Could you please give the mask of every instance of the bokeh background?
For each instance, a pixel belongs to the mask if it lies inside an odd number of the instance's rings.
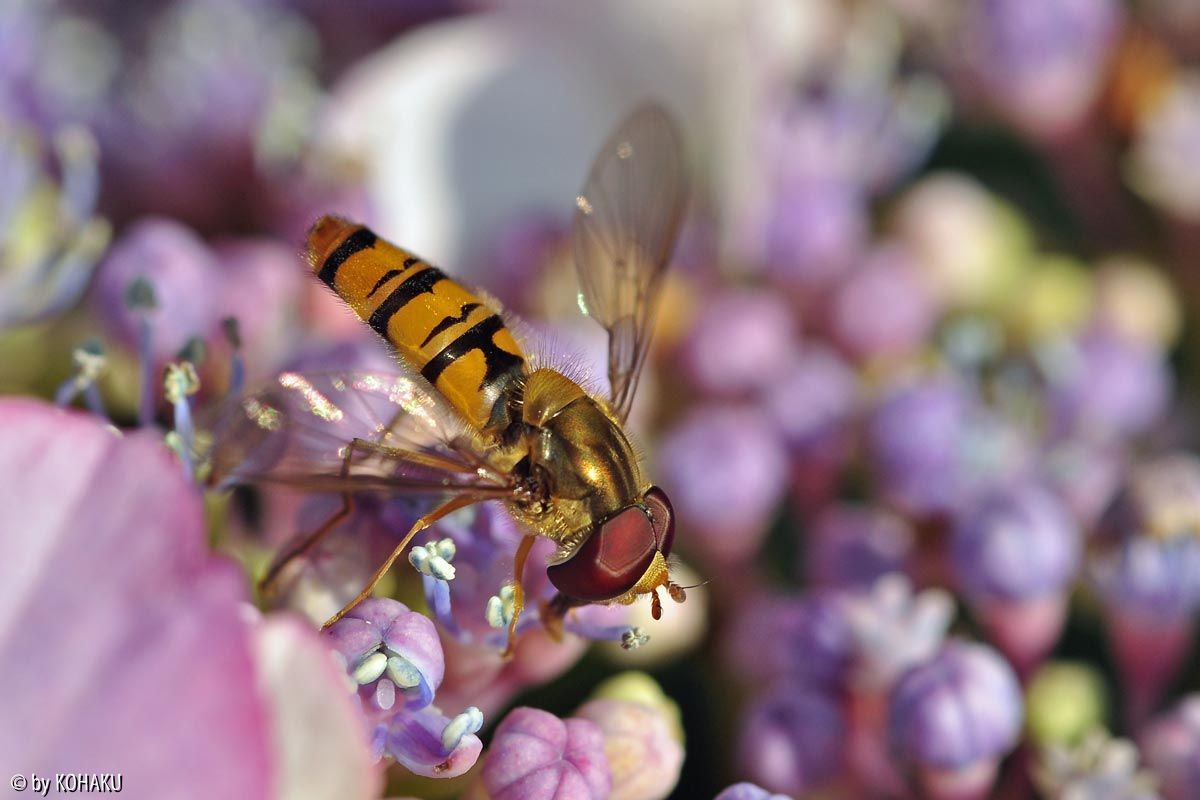
[[[0,0],[0,393],[10,395],[2,413],[0,559],[0,696],[27,710],[31,685],[55,691],[54,712],[27,738],[6,718],[3,742],[42,765],[94,761],[87,732],[138,689],[112,665],[160,657],[165,643],[126,631],[158,597],[115,564],[135,537],[189,535],[187,571],[225,570],[231,611],[196,630],[258,625],[239,674],[263,715],[205,714],[205,648],[180,661],[173,710],[152,704],[102,745],[111,770],[169,717],[187,722],[201,741],[164,745],[156,769],[126,766],[127,776],[176,775],[175,796],[601,797],[609,791],[568,758],[558,766],[584,783],[516,790],[499,772],[516,759],[494,727],[514,705],[597,719],[617,798],[708,798],[739,780],[794,797],[1200,797],[1200,675],[1193,633],[1200,602],[1200,480],[1195,403],[1200,244],[1200,5],[1191,0],[604,0],[577,4],[532,0]],[[438,576],[399,567],[386,591],[438,621],[441,723],[480,730],[462,778],[416,781],[392,738],[382,767],[311,732],[329,710],[286,716],[288,694],[322,697],[319,678],[275,691],[270,679],[324,654],[319,638],[288,613],[323,619],[376,552],[387,552],[408,509],[367,505],[275,609],[248,623],[249,584],[278,545],[337,502],[241,489],[232,495],[175,487],[188,510],[113,526],[112,548],[74,566],[92,523],[83,509],[51,523],[28,508],[55,505],[72,475],[99,507],[116,496],[156,509],[164,493],[122,494],[154,472],[204,471],[188,457],[74,475],[98,419],[187,455],[203,442],[203,415],[227,393],[292,368],[387,367],[375,336],[308,274],[300,254],[306,229],[322,213],[342,213],[490,293],[522,319],[531,351],[602,371],[604,336],[578,309],[569,238],[573,199],[607,131],[647,98],[673,111],[686,139],[692,193],[631,426],[677,513],[678,573],[699,586],[655,623],[640,606],[607,621],[639,626],[652,640],[634,652],[576,637],[555,646],[533,631],[524,655],[507,664],[436,610]],[[506,521],[481,512],[445,526],[463,564],[503,553]],[[483,604],[505,578],[448,589],[484,633]],[[277,748],[327,762],[339,781],[299,780]],[[35,633],[63,613],[95,602],[86,635]],[[92,693],[57,692],[66,655],[92,678]],[[655,719],[582,704],[600,687]],[[225,787],[190,783],[198,762],[240,777]],[[173,580],[184,617],[209,595]],[[225,749],[212,744],[231,730],[259,744]],[[48,403],[78,407],[78,417],[46,417]],[[34,538],[62,560],[34,558]],[[768,796],[743,785],[731,799]]]

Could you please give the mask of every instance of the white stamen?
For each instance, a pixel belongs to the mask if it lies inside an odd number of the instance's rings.
[[[387,667],[388,659],[384,653],[374,652],[363,659],[353,671],[350,676],[360,685],[366,685],[378,679]]]
[[[422,678],[420,671],[410,662],[397,655],[386,658],[386,668],[388,676],[397,686],[406,689],[418,686]]]
[[[493,595],[488,599],[485,611],[485,617],[490,627],[499,629],[504,628],[507,624],[507,619],[505,613],[505,605],[500,597]]]
[[[441,736],[443,747],[446,753],[452,752],[466,735],[476,733],[483,727],[483,713],[476,707],[472,706],[455,716],[444,729]]]

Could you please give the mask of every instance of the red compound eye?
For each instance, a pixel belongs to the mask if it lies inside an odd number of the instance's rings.
[[[624,594],[634,587],[650,565],[658,548],[658,537],[650,516],[639,504],[623,509],[600,525],[570,559],[548,567],[547,574],[554,586],[566,596],[592,602],[611,600]]]
[[[643,501],[650,513],[657,547],[664,557],[670,554],[673,543],[675,528],[672,507],[664,491],[656,486],[652,486],[644,496]]]

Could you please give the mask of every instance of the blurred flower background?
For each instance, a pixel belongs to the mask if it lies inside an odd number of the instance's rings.
[[[1200,373],[1200,10],[1193,0],[594,0],[5,0],[0,3],[0,702],[0,774],[120,773],[132,797],[329,798],[724,798],[1190,798],[1200,796],[1200,445],[1194,399]],[[286,369],[388,368],[384,346],[310,275],[300,256],[305,230],[323,212],[349,216],[493,294],[523,319],[530,351],[603,370],[603,331],[578,313],[569,239],[573,198],[604,135],[647,97],[670,107],[684,131],[693,190],[631,426],[677,513],[678,581],[699,586],[653,622],[648,605],[575,612],[560,644],[545,632],[531,603],[512,660],[500,657],[513,600],[505,569],[521,535],[499,509],[463,510],[437,526],[370,601],[322,635],[317,625],[352,595],[421,511],[406,501],[365,498],[271,603],[251,590],[277,548],[336,509],[337,497],[244,489],[221,493],[201,489],[205,414],[224,398]],[[552,593],[536,552],[524,579],[535,599]]]

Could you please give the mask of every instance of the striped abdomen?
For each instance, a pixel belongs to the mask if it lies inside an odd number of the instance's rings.
[[[521,350],[497,313],[480,298],[426,262],[376,236],[366,227],[327,215],[315,223],[308,236],[308,256],[314,272],[396,349],[406,362],[420,372],[475,426],[482,429],[497,421],[497,401],[506,398],[515,381],[524,373],[525,360]]]

